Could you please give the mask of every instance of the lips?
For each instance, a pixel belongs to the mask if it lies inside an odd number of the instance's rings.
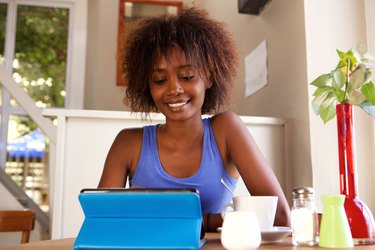
[[[167,105],[172,108],[178,108],[183,106],[187,104],[190,100],[178,99],[180,100],[171,100],[166,102]]]
[[[181,107],[188,103],[188,101],[184,101],[184,102],[168,103],[168,106],[174,108]]]

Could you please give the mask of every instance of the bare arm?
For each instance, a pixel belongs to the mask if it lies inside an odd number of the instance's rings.
[[[214,118],[213,125],[221,153],[225,157],[224,161],[229,173],[233,173],[233,168],[235,168],[241,176],[247,188],[251,195],[260,196],[278,196],[278,203],[274,226],[290,226],[290,209],[282,189],[273,171],[266,161],[249,132],[241,120],[236,114],[230,112],[226,112],[220,114]]]
[[[103,170],[100,181],[98,187],[102,188],[117,187],[125,187],[128,175],[132,173],[136,166],[140,153],[141,147],[142,133],[142,129],[124,129],[117,135],[107,155]]]

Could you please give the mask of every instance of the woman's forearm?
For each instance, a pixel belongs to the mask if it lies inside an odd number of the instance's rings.
[[[204,214],[203,217],[203,222],[204,230],[207,232],[217,232],[217,228],[221,227],[223,221],[221,217],[221,214]]]

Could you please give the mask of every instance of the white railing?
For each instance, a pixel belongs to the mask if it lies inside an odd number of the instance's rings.
[[[15,82],[10,74],[6,70],[4,66],[0,66],[0,81],[4,87],[26,112],[30,116],[32,120],[37,123],[40,128],[50,139],[54,145],[56,141],[57,130],[50,119],[43,116],[42,114],[42,110],[36,106],[34,102],[30,96]]]

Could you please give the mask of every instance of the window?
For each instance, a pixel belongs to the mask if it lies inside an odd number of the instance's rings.
[[[40,108],[53,107],[82,108],[83,104],[83,87],[86,38],[86,22],[87,0],[78,1],[70,0],[61,1],[57,0],[0,0],[0,62],[13,77],[16,83],[24,89]],[[1,120],[0,135],[0,167],[6,168],[9,174],[14,175],[13,179],[26,189],[27,193],[39,203],[45,198],[45,194],[41,193],[36,196],[27,191],[34,190],[48,190],[48,162],[44,159],[48,153],[48,140],[17,102],[0,84],[0,115]],[[43,154],[30,154],[30,148],[24,148],[26,140],[30,140],[32,135],[38,135],[38,139],[29,144],[43,150]],[[38,188],[36,183],[42,183]]]

